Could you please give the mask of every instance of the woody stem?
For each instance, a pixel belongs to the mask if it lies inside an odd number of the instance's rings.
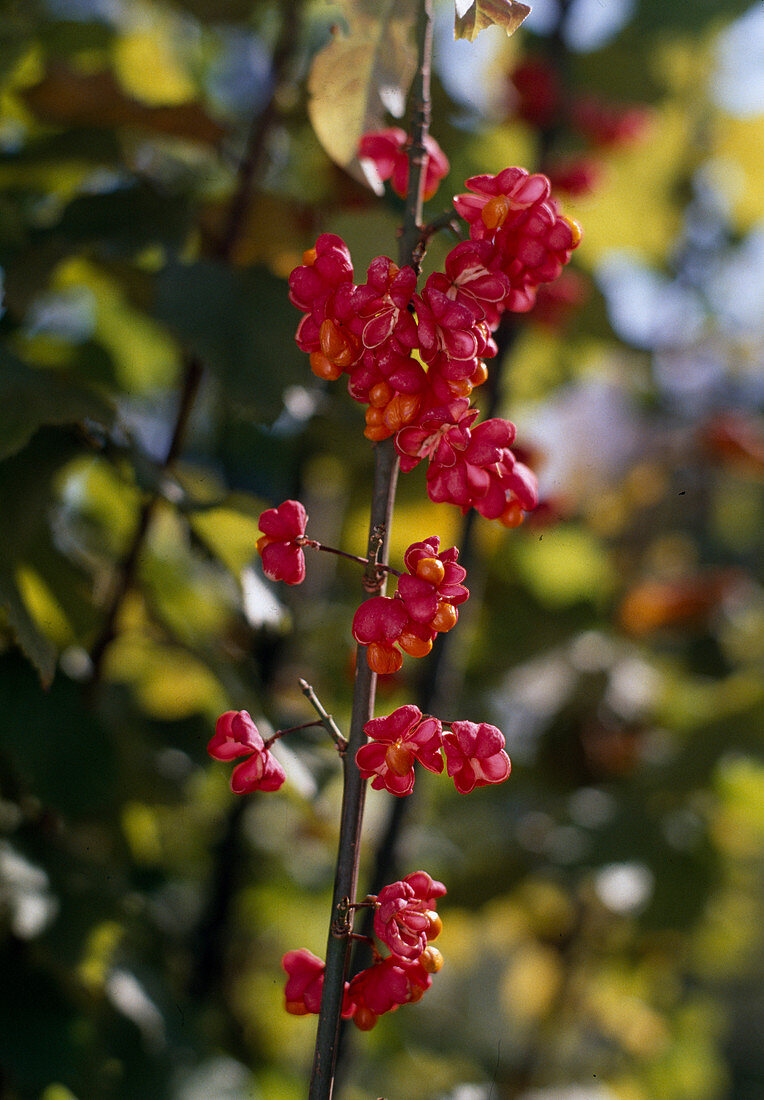
[[[356,751],[366,742],[365,725],[373,715],[377,676],[369,667],[364,646],[358,646],[352,710],[347,753],[343,757],[344,782],[338,851],[322,999],[318,1025],[309,1100],[331,1100],[334,1085],[344,988],[350,961],[350,938],[333,936],[332,927],[340,912],[343,900],[355,896],[357,879],[366,784],[355,762]],[[409,153],[409,186],[399,247],[399,267],[409,265],[418,270],[424,251],[421,235],[424,172],[427,155],[425,144],[429,126],[430,106],[430,77],[433,31],[433,0],[421,0],[417,25],[418,65],[412,88],[412,120]],[[385,580],[378,567],[387,563],[387,552],[399,465],[392,438],[374,445],[375,465],[363,599],[384,592]]]

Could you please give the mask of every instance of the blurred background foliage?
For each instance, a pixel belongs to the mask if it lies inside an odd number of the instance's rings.
[[[358,553],[364,547],[371,458],[359,405],[312,377],[292,338],[297,319],[285,278],[320,231],[341,232],[352,248],[358,281],[373,255],[395,253],[400,200],[376,198],[328,160],[306,117],[306,76],[339,13],[321,0],[3,0],[0,4],[0,260],[4,289],[0,339],[0,972],[0,1095],[4,1098],[298,1098],[305,1094],[315,1026],[283,1014],[282,952],[300,945],[324,953],[341,786],[335,753],[309,730],[277,746],[290,780],[280,794],[236,800],[204,750],[218,712],[245,707],[265,730],[312,718],[296,682],[303,675],[342,724],[348,718],[357,576],[345,563],[314,554],[300,590],[266,583],[253,556],[259,511],[294,495],[307,503],[311,535]],[[540,0],[515,38],[488,30],[473,44],[452,42],[450,3],[438,7],[433,132],[450,157],[453,172],[427,210],[436,217],[470,174],[517,163],[570,176],[559,197],[586,230],[572,270],[505,334],[493,405],[518,423],[520,443],[540,471],[543,505],[519,531],[508,531],[426,502],[419,470],[401,479],[391,558],[429,533],[467,547],[473,596],[429,675],[423,661],[380,684],[378,714],[417,697],[445,717],[494,721],[505,731],[514,771],[508,784],[463,798],[424,775],[399,822],[381,793],[368,798],[364,884],[380,847],[399,875],[422,866],[445,881],[443,969],[423,1003],[384,1018],[370,1035],[350,1036],[338,1092],[344,1099],[753,1100],[764,1093],[761,1041],[762,676],[764,602],[755,566],[762,546],[764,235],[761,210],[764,10],[750,1]],[[452,242],[436,240],[427,264],[437,265]]]

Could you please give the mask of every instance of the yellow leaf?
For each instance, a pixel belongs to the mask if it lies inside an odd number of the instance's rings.
[[[16,582],[29,612],[42,633],[57,645],[62,647],[74,641],[73,631],[64,611],[51,590],[39,574],[29,566],[20,566],[16,574]]]
[[[516,545],[517,565],[520,573],[542,603],[549,607],[568,607],[580,600],[598,600],[607,597],[612,590],[616,579],[612,564],[604,547],[585,529],[570,524],[560,525],[544,534],[543,541],[537,539],[518,541]]]
[[[330,157],[362,182],[369,183],[356,157],[358,143],[362,134],[385,126],[385,112],[399,118],[404,113],[406,99],[416,66],[416,53],[412,37],[416,5],[410,0],[387,0],[386,4],[368,0],[349,0],[345,5],[350,31],[346,37],[335,27],[332,41],[315,57],[308,81],[310,118],[318,139]]]
[[[157,816],[152,807],[136,802],[128,802],[122,810],[122,828],[136,862],[146,865],[158,864],[162,856],[162,844]]]
[[[515,0],[455,0],[455,18],[454,35],[455,39],[466,39],[473,42],[481,30],[493,25],[501,27],[510,36],[515,32],[530,12],[532,8]]]
[[[115,921],[102,921],[94,926],[88,934],[83,957],[76,969],[77,974],[90,992],[95,994],[101,990],[113,960],[114,955],[124,935],[124,928]]]
[[[688,150],[688,121],[684,104],[668,100],[661,108],[654,110],[649,137],[649,157],[643,144],[616,150],[607,155],[605,182],[592,195],[565,199],[564,212],[575,219],[584,229],[583,241],[576,255],[580,266],[594,267],[613,249],[625,250],[654,261],[663,260],[680,227],[680,219],[675,197]]]
[[[141,705],[150,716],[166,721],[181,720],[198,713],[213,714],[223,709],[225,702],[220,684],[207,667],[190,654],[180,649],[161,645],[134,631],[123,632],[110,649],[107,660],[107,676],[116,681],[131,684]]]

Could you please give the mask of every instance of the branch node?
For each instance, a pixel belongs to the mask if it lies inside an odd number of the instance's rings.
[[[352,907],[348,897],[344,897],[337,905],[335,918],[331,921],[331,934],[336,938],[340,939],[348,937],[352,932],[351,915],[350,917]]]
[[[380,563],[380,559],[383,553],[386,531],[385,524],[379,524],[374,526],[370,535],[368,560],[362,581],[363,589],[369,593],[379,592],[384,583],[386,570]]]

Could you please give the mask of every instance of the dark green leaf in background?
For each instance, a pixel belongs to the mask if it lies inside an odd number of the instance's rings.
[[[635,19],[645,33],[654,32],[658,27],[662,30],[674,30],[698,33],[706,24],[715,23],[719,25],[752,7],[750,0],[693,0],[689,3],[667,3],[663,0],[640,0]]]
[[[187,203],[177,194],[161,193],[145,184],[139,183],[100,194],[83,195],[76,198],[67,206],[53,232],[78,243],[98,243],[111,255],[131,255],[149,245],[159,243],[175,248],[180,247],[188,230],[189,216]]]
[[[47,635],[35,621],[19,587],[18,569],[35,561],[41,554],[60,574],[43,578],[55,595],[57,587],[75,594],[71,564],[58,553],[52,551],[52,533],[50,525],[54,475],[82,449],[73,433],[48,427],[38,431],[26,449],[13,455],[0,465],[0,515],[3,519],[3,537],[0,541],[0,601],[4,605],[21,647],[37,669],[44,684],[50,684],[55,668],[55,649]]]
[[[226,402],[241,414],[263,421],[273,420],[281,410],[283,390],[288,384],[306,381],[307,358],[295,345],[293,337],[300,317],[288,301],[288,284],[261,267],[235,271],[213,261],[200,261],[191,265],[172,264],[162,272],[157,281],[156,316],[172,329],[185,347],[218,375]]]
[[[16,765],[18,781],[27,789],[33,790],[46,806],[75,818],[107,813],[112,805],[117,784],[118,770],[112,743],[96,712],[82,707],[82,686],[60,675],[47,693],[40,692],[31,669],[20,657],[6,657],[0,664],[0,712],[3,716],[0,740],[4,752],[12,755]]]
[[[90,418],[105,426],[113,420],[113,410],[105,398],[47,370],[31,368],[0,346],[0,461],[22,449],[42,425],[74,424]]]

